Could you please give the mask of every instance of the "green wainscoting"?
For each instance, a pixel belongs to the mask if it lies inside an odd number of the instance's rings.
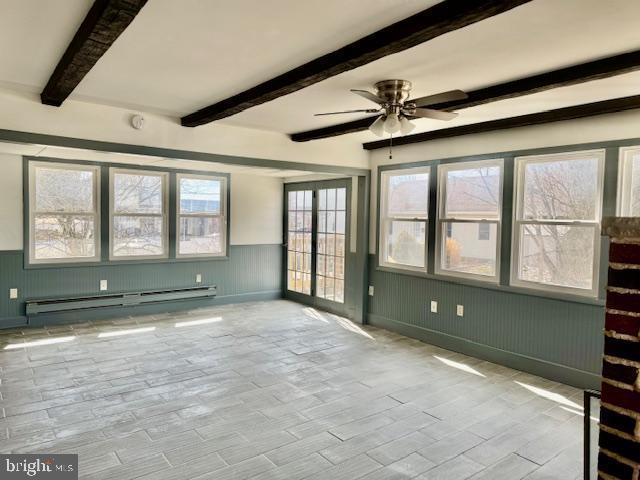
[[[0,328],[27,324],[24,301],[27,299],[99,294],[99,282],[103,279],[108,280],[109,293],[195,286],[196,274],[202,273],[202,285],[217,285],[219,294],[216,298],[181,302],[169,302],[145,308],[139,307],[110,309],[107,313],[114,314],[147,313],[151,311],[168,310],[213,304],[276,298],[281,297],[282,246],[271,245],[254,245],[230,246],[229,260],[209,260],[177,261],[161,263],[149,263],[107,264],[96,266],[60,267],[24,269],[23,251],[0,251]],[[91,319],[106,312],[88,311],[75,313],[77,319]],[[16,301],[9,299],[9,288],[19,288],[19,297]],[[58,319],[69,320],[71,315],[59,315]],[[33,324],[48,323],[46,316],[43,321],[34,321]],[[57,317],[53,316],[48,319],[55,322]]]
[[[583,388],[599,388],[601,362],[603,347],[604,307],[601,306],[477,287],[431,278],[425,278],[389,272],[376,269],[375,257],[371,254],[369,284],[375,286],[375,295],[369,298],[368,323],[450,349]],[[438,314],[430,313],[430,300],[438,300]],[[456,316],[456,304],[464,304],[464,317]]]

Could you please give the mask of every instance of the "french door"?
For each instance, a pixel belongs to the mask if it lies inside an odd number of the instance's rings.
[[[348,255],[350,216],[350,179],[290,184],[285,185],[285,246],[286,250],[285,281],[285,296],[292,299],[344,314],[347,308],[346,281],[348,277]]]

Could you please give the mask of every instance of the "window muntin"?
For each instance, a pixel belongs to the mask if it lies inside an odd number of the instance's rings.
[[[185,174],[177,174],[177,238],[177,257],[212,256],[225,256],[227,248],[226,193],[226,177]]]
[[[100,171],[98,166],[65,163],[29,162],[29,260],[30,264],[88,262],[100,260],[100,230],[99,201]]]
[[[600,235],[605,154],[604,150],[587,151],[515,158],[515,205],[512,250],[512,284],[520,286],[592,296],[597,296],[597,279],[599,267]]]
[[[501,222],[503,160],[499,159],[494,160],[444,164],[438,167],[439,210],[438,215],[438,241],[436,265],[436,273],[471,278],[488,281],[498,281]]]
[[[634,217],[640,217],[640,146],[620,148],[619,180],[618,187],[618,214],[621,216]]]
[[[168,173],[142,170],[131,170],[116,168],[110,168],[110,256],[111,260],[168,258]]]
[[[430,167],[420,167],[397,170],[388,170],[381,173],[381,184],[379,258],[382,266],[422,271],[426,271],[427,231],[429,192],[429,183]]]

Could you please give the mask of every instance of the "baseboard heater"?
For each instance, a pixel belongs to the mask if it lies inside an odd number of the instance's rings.
[[[152,291],[130,292],[125,293],[50,299],[34,299],[26,301],[26,315],[31,316],[44,313],[51,313],[76,310],[81,310],[122,306],[131,306],[170,301],[211,297],[215,297],[217,292],[217,286],[203,286],[201,287],[158,290]]]

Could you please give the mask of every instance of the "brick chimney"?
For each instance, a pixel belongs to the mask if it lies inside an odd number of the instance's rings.
[[[640,271],[640,218],[606,218],[603,224],[603,234],[610,236],[610,245],[605,330],[605,342],[603,364],[598,466],[599,479],[640,480]]]

